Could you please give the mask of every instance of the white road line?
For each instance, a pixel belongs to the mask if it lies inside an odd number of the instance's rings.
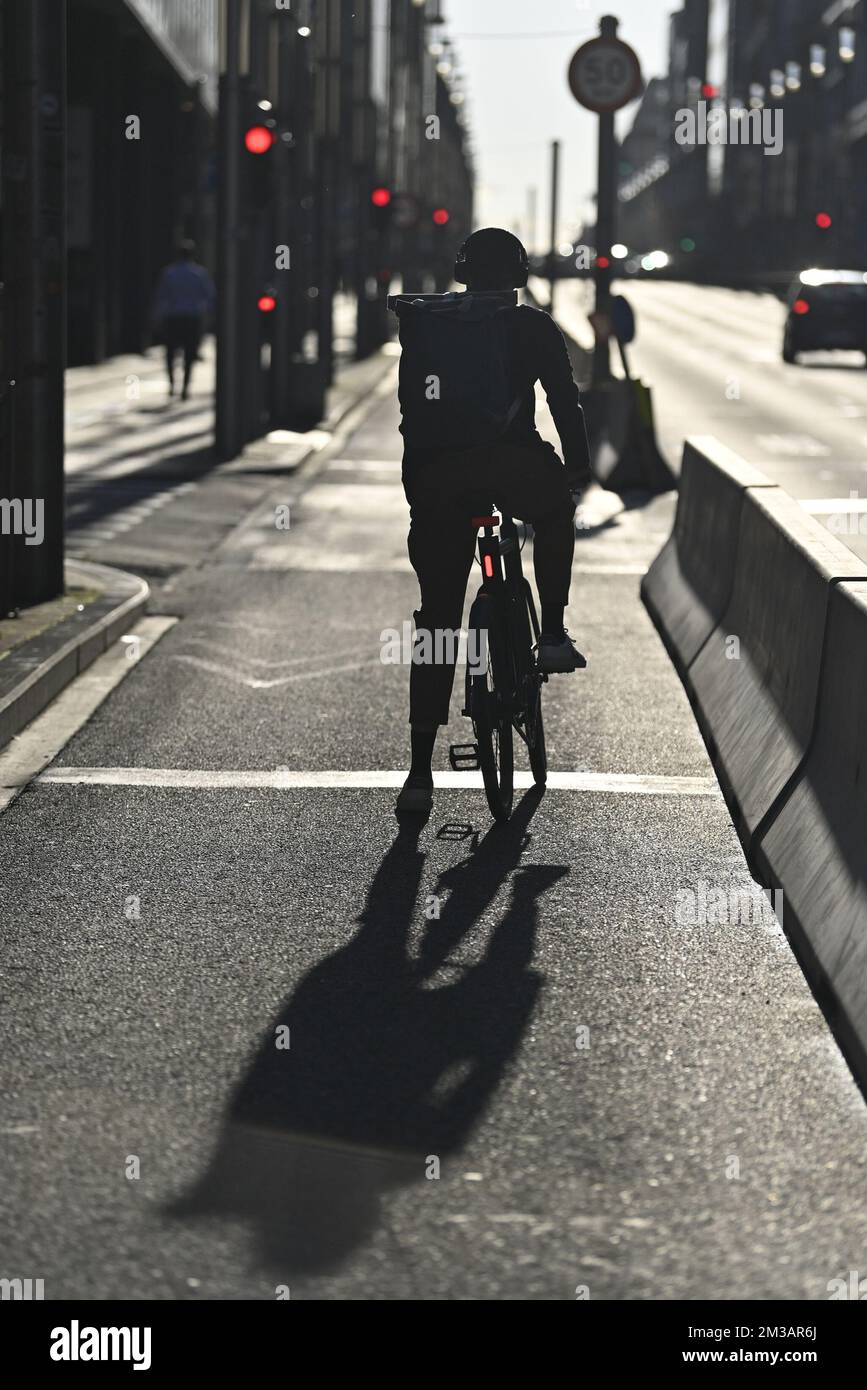
[[[325,473],[400,473],[400,459],[332,459],[325,467]]]
[[[573,574],[594,575],[618,575],[643,577],[647,572],[650,562],[642,564],[573,564]]]
[[[131,660],[129,652],[133,645],[121,638],[59,694],[55,700],[0,753],[0,814],[7,808],[28,783],[53,761],[73,736],[88,720],[109,694],[155,644],[179,620],[165,617],[146,617],[134,626],[128,635],[138,639],[138,655]]]
[[[394,770],[345,771],[341,770],[309,771],[159,769],[130,767],[57,767],[44,772],[37,780],[42,784],[148,787],[185,790],[269,789],[397,789],[403,785],[407,772]],[[551,790],[638,795],[693,796],[721,797],[721,793],[714,777],[669,776],[591,772],[549,771],[547,786]],[[481,772],[434,772],[434,786],[444,789],[481,789]],[[532,787],[533,781],[531,772],[515,772],[515,786],[521,789]]]
[[[867,498],[855,496],[847,498],[833,498],[807,499],[801,500],[801,506],[812,515],[832,515],[837,513],[846,512],[862,513],[867,511]]]
[[[180,653],[173,656],[174,660],[225,678],[252,690],[265,690],[303,681],[319,679],[348,672],[356,672],[370,666],[378,666],[382,664],[380,657],[344,663],[324,669],[312,671],[306,671],[269,679],[247,676],[242,672],[215,662],[211,662],[193,655]]]

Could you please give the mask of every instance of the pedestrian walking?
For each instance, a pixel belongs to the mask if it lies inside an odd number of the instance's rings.
[[[214,283],[206,268],[195,261],[195,243],[185,239],[179,244],[177,256],[161,273],[155,299],[154,316],[161,328],[165,348],[170,397],[175,395],[174,365],[177,352],[183,352],[183,379],[181,398],[188,399],[192,367],[198,356],[200,342],[207,318],[213,313],[216,298]]]

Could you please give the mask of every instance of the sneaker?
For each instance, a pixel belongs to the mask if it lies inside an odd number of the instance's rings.
[[[428,814],[432,810],[433,792],[432,781],[427,781],[411,774],[407,779],[398,797],[395,809],[397,813]]]
[[[586,659],[577,649],[566,631],[560,636],[542,633],[539,640],[538,655],[540,669],[544,674],[566,673],[585,668],[587,664]]]

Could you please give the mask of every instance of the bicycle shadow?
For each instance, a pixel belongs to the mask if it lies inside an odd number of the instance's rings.
[[[403,823],[373,878],[354,938],[309,971],[266,1032],[257,1055],[232,1097],[209,1168],[191,1191],[166,1209],[176,1219],[215,1213],[241,1215],[254,1223],[258,1257],[283,1275],[321,1271],[341,1261],[376,1229],[386,1193],[404,1184],[418,1183],[460,1148],[486,1108],[530,1021],[543,978],[531,965],[542,893],[570,870],[564,865],[519,866],[539,794],[525,795],[508,826],[492,828],[466,862],[441,875],[437,886],[452,889],[439,919],[426,922],[421,953],[413,960],[407,950],[427,859],[418,845],[420,824]],[[512,872],[510,903],[473,963],[448,966],[458,979],[432,987],[431,977],[459,941],[468,935]],[[279,1029],[288,1029],[289,1050],[275,1046]]]

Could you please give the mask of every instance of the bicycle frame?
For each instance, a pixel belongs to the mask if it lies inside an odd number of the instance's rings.
[[[478,543],[482,569],[482,583],[470,611],[470,635],[484,633],[485,659],[468,660],[464,715],[472,720],[476,741],[472,744],[455,744],[450,747],[450,761],[454,770],[481,769],[489,806],[498,822],[510,818],[514,792],[513,732],[517,732],[527,748],[535,785],[544,786],[548,772],[540,698],[541,685],[547,677],[539,671],[532,644],[539,641],[539,625],[530,585],[523,575],[517,526],[511,518],[487,515],[473,518],[473,525],[484,533]]]

